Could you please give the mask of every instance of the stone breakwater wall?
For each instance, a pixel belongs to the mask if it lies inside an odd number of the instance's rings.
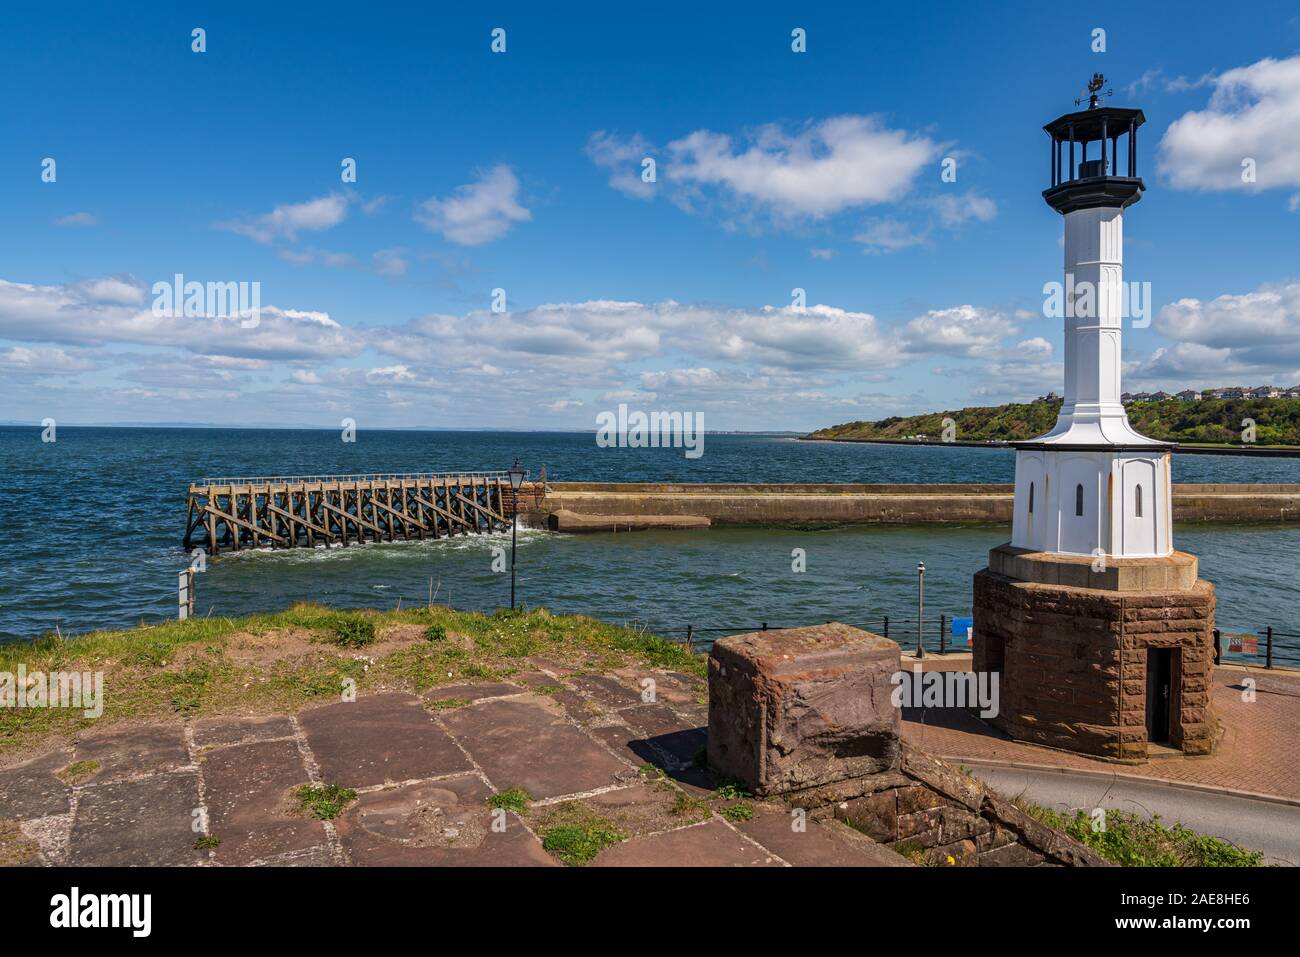
[[[1010,524],[1014,486],[1005,484],[773,484],[669,483],[550,483],[530,504],[529,522],[543,526],[550,524],[549,517],[559,512],[580,516],[642,517],[646,527],[680,527],[667,519],[686,516],[707,519],[711,525],[774,525],[805,526],[859,524],[940,524],[963,523]],[[1300,522],[1300,484],[1175,484],[1173,497],[1174,519],[1181,522]]]

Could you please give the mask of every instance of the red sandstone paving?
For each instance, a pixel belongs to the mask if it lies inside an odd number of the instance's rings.
[[[932,708],[925,716],[928,723],[920,723],[920,711],[904,710],[903,739],[941,756],[1034,764],[1073,769],[1095,770],[1273,795],[1300,800],[1296,729],[1300,727],[1300,676],[1215,669],[1212,686],[1213,700],[1220,723],[1227,729],[1215,755],[1156,759],[1144,765],[1122,765],[1014,741],[973,719],[937,715]],[[1259,689],[1254,702],[1243,702],[1239,683],[1248,675],[1260,681],[1259,688],[1289,689],[1290,693],[1275,693]]]
[[[353,864],[392,866],[559,866],[517,816],[508,810],[495,813],[486,803],[493,792],[474,774],[431,782],[424,782],[366,793],[335,824],[343,846]]]
[[[25,764],[0,771],[0,818],[21,819],[32,819],[69,813],[72,790],[54,774],[72,761],[72,749],[61,749],[39,757]]]
[[[161,866],[195,864],[207,856],[205,851],[196,850],[193,846],[202,833],[194,830],[195,812],[200,806],[197,772],[184,771],[156,775],[136,780],[114,782],[87,788],[81,793],[68,847],[68,863],[75,865]]]
[[[418,696],[401,693],[389,693],[363,697],[301,712],[298,719],[318,765],[322,782],[356,788],[437,776],[470,770],[471,765],[455,742],[435,723]]]
[[[292,718],[287,716],[265,716],[261,717],[224,717],[201,719],[194,722],[192,732],[193,744],[198,748],[211,747],[290,737],[294,736],[295,730]]]
[[[134,725],[80,735],[75,742],[73,762],[98,761],[101,767],[96,776],[98,781],[169,771],[188,766],[190,758],[185,738],[184,728],[178,725]]]
[[[423,699],[431,701],[449,701],[462,699],[470,702],[519,694],[527,689],[515,685],[503,683],[467,683],[461,684],[438,686],[424,694]]]
[[[536,800],[591,790],[618,783],[618,776],[629,768],[568,721],[546,697],[531,695],[525,697],[491,700],[441,714],[443,726],[470,755],[498,790],[524,786]]]
[[[701,824],[627,841],[605,849],[587,866],[604,867],[632,866],[636,867],[781,866],[781,861],[718,819],[712,819]]]
[[[794,866],[868,866],[903,867],[914,866],[904,858],[886,849],[838,820],[816,821],[804,819],[804,830],[795,830],[795,818],[788,810],[757,806],[752,820],[736,822],[735,827]]]
[[[326,844],[327,835],[321,822],[304,816],[294,805],[291,789],[308,782],[309,777],[296,741],[292,739],[257,741],[215,749],[201,758],[209,820],[209,833],[222,841],[215,851],[215,860],[222,864],[248,864]]]

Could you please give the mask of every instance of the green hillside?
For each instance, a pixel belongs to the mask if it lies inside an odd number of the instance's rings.
[[[1255,445],[1300,445],[1300,398],[1183,401],[1177,399],[1131,403],[1127,408],[1130,421],[1140,433],[1158,439],[1197,444],[1242,444],[1243,419],[1253,419],[1256,427]],[[950,410],[906,417],[892,417],[873,422],[850,422],[815,431],[807,437],[819,439],[902,439],[923,434],[929,441],[941,441],[944,418],[952,418],[956,424],[955,441],[964,442],[1025,440],[1049,431],[1056,420],[1062,401],[1041,399],[1028,403]]]

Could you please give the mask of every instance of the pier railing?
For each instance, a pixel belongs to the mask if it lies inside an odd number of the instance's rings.
[[[198,547],[213,555],[224,549],[314,547],[318,545],[346,545],[487,533],[512,527],[518,505],[536,500],[537,487],[512,491],[506,470],[482,471],[226,477],[212,478],[190,485],[184,545],[187,550]]]
[[[409,481],[454,478],[500,481],[506,481],[508,477],[507,471],[463,471],[457,470],[402,473],[392,472],[290,476],[228,477],[205,478],[191,485],[196,486],[296,485],[322,483],[344,483],[368,481]]]

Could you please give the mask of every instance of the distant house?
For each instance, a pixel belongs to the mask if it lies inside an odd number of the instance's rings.
[[[1199,401],[1202,397],[1200,391],[1188,389],[1177,393],[1177,398],[1183,401]]]
[[[1164,401],[1174,398],[1170,394],[1162,390],[1163,391],[1158,391],[1152,394],[1151,399],[1154,401]]]
[[[1272,399],[1280,397],[1281,392],[1278,388],[1266,385],[1251,389],[1249,393],[1249,397],[1255,399]]]
[[[1134,401],[1133,393],[1128,392],[1124,392],[1121,396],[1121,403],[1124,405],[1128,405]]]
[[[1240,399],[1245,397],[1245,390],[1241,388],[1233,387],[1219,390],[1214,397],[1222,399]]]
[[[1282,396],[1286,398],[1300,398],[1300,384],[1287,390]]]
[[[1154,400],[1152,394],[1148,392],[1140,392],[1132,395],[1132,401],[1137,402],[1145,402]]]

